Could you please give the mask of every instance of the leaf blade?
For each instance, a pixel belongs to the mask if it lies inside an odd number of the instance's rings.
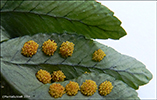
[[[106,7],[95,1],[90,1],[86,2],[82,1],[65,1],[61,2],[57,1],[50,1],[46,2],[40,1],[25,1],[13,2],[5,1],[7,2],[3,2],[3,6],[0,12],[1,12],[2,18],[2,25],[5,29],[9,29],[6,31],[10,34],[14,32],[15,32],[19,35],[13,34],[12,36],[14,37],[28,34],[32,35],[40,32],[41,33],[58,33],[60,34],[66,31],[70,33],[76,33],[81,35],[85,35],[88,38],[97,38],[106,39],[110,38],[115,39],[119,39],[125,35],[127,35],[126,34],[125,30],[121,27],[121,23],[117,18],[113,16],[113,12],[112,12]],[[108,26],[110,30],[107,29]],[[97,31],[94,30],[97,29]],[[9,22],[11,21],[12,23]],[[104,27],[105,24],[105,29]],[[81,30],[84,29],[83,31]]]
[[[2,76],[6,78],[9,82],[13,82],[12,86],[13,86],[23,95],[27,95],[30,97],[27,99],[56,99],[52,97],[51,97],[48,92],[49,90],[49,86],[52,84],[43,84],[36,79],[35,74],[36,70],[40,69],[39,65],[38,67],[37,65],[36,68],[28,68],[27,66],[23,65],[19,65],[21,66],[15,64],[11,66],[10,65],[9,63],[2,62],[3,68],[2,66],[3,73],[2,71]],[[138,100],[137,92],[133,89],[121,81],[117,80],[114,78],[106,74],[102,74],[88,73],[87,74],[83,74],[77,78],[64,81],[65,82],[56,82],[59,83],[65,87],[69,82],[69,81],[73,81],[78,82],[79,86],[81,86],[83,82],[87,79],[90,79],[96,82],[98,86],[103,82],[106,80],[111,81],[114,87],[109,95],[105,96],[100,96],[97,89],[95,94],[91,96],[86,96],[82,95],[80,91],[78,93],[76,96],[67,96],[67,94],[65,94],[59,99],[71,99],[69,100],[76,99],[106,99],[127,99],[129,98]],[[6,68],[7,68],[10,73],[11,74],[7,74],[6,70],[3,69]],[[22,74],[16,74],[20,72]],[[34,66],[30,66],[28,67],[33,67]],[[9,65],[9,66],[7,65],[8,63]]]
[[[10,39],[10,37],[8,33],[6,31],[1,25],[0,28],[0,33],[1,31],[0,36],[1,36],[0,43],[4,41],[6,41]]]
[[[60,69],[67,74],[66,75],[70,77],[69,79],[75,78],[80,75],[86,71],[92,72],[103,73],[109,74],[119,80],[121,80],[127,84],[131,87],[135,89],[138,89],[138,87],[147,83],[152,79],[152,75],[146,68],[143,64],[135,59],[125,55],[123,55],[117,52],[113,49],[97,42],[92,40],[89,40],[82,36],[72,35],[66,34],[66,33],[61,35],[53,34],[49,35],[45,34],[38,34],[31,37],[30,36],[26,36],[19,38],[12,39],[6,42],[2,43],[2,60],[11,64],[15,64],[24,65],[24,64],[29,65],[37,65],[41,66],[46,64],[54,66],[60,66],[59,69]],[[47,56],[43,53],[41,49],[42,43],[49,39],[54,39],[58,46],[59,47],[63,41],[67,41],[68,40],[74,43],[75,47],[74,52],[72,56],[67,58],[62,58],[59,54],[59,48],[52,57]],[[26,57],[24,57],[20,52],[23,45],[27,40],[32,40],[36,41],[39,45],[39,48],[36,55],[35,54],[32,58]],[[99,49],[100,48],[105,52],[107,56],[100,62],[96,62],[92,61],[92,55],[95,50]],[[66,69],[70,68],[74,72],[71,72]],[[13,48],[11,52],[9,48]],[[51,71],[53,70],[52,68]]]

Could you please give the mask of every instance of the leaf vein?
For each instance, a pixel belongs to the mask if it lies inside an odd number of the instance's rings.
[[[52,57],[49,57],[49,58],[45,60],[43,64],[47,64],[45,63]]]
[[[13,60],[16,55],[20,50],[16,51],[16,52],[13,56],[10,61],[14,61]]]
[[[81,6],[79,5],[81,5],[85,2],[82,2],[82,3],[78,5],[78,6],[74,8],[69,12],[65,15],[62,17],[66,17],[67,16],[73,11],[77,8]],[[74,1],[74,3],[75,3],[75,2]]]
[[[0,10],[1,11],[5,6],[7,4],[8,0],[7,0],[3,6]]]
[[[14,12],[19,6],[20,8],[21,4],[25,1],[23,0],[18,6],[13,9]]]
[[[53,11],[53,10],[57,8],[57,6],[55,7],[46,13],[46,15],[50,15],[48,14]],[[55,17],[55,16],[54,15],[54,17]]]
[[[40,3],[38,3],[35,7],[30,10],[29,12],[31,12],[37,8],[38,5],[39,7]]]
[[[68,20],[69,21],[79,22],[87,26],[96,27],[99,29],[104,31],[105,32],[116,32],[118,31],[106,30],[105,29],[98,27],[100,26],[94,25],[89,25],[85,23],[78,19],[79,20],[74,20],[73,18],[73,20],[69,18],[56,16],[47,14],[41,14],[34,12],[31,11],[34,9],[36,8],[34,8],[28,12],[26,11],[27,12],[17,11],[16,10],[12,12],[19,13],[28,13],[32,14],[39,15],[47,16],[55,18],[63,18]],[[8,13],[13,11],[1,11],[1,13]],[[111,33],[110,35],[112,35]],[[37,4],[37,6],[38,6],[38,5]]]
[[[30,62],[33,56],[29,58],[26,62],[26,64],[29,63],[29,60]]]

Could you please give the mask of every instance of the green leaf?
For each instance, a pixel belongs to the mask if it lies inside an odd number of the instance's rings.
[[[0,28],[0,37],[1,35],[0,43],[9,39],[10,37],[8,33],[6,31],[1,25]]]
[[[61,34],[65,32],[67,32],[71,34],[78,33],[76,34],[84,35],[88,38],[92,38],[109,39],[107,38],[115,39],[119,39],[124,36],[126,35],[126,33],[124,29],[120,26],[121,24],[120,20],[114,16],[113,17],[113,12],[106,7],[95,1],[42,1],[28,1],[22,0],[24,1],[2,1],[1,6],[0,12],[1,14],[2,25],[7,31],[10,35],[12,37],[14,37],[26,35],[33,35],[37,33],[57,33]]]
[[[78,77],[84,73],[85,71],[99,73],[105,73],[114,77],[118,80],[121,80],[127,84],[131,87],[137,90],[139,86],[148,83],[152,78],[152,74],[146,69],[145,65],[133,58],[119,53],[113,49],[97,42],[86,38],[82,36],[74,35],[70,35],[65,33],[60,35],[54,33],[50,35],[46,34],[37,34],[31,37],[32,36],[25,36],[13,39],[11,39],[8,41],[1,44],[2,49],[1,58],[2,58],[2,62],[8,63],[8,66],[11,66],[15,65],[20,66],[16,68],[23,68],[23,67],[29,70],[36,70],[32,72],[35,73],[40,68],[45,69],[50,72],[52,72],[55,70],[62,70],[65,74],[67,77],[67,79],[73,79]],[[39,47],[37,53],[32,57],[26,57],[21,54],[21,48],[23,47],[24,43],[28,41],[29,40],[33,40],[39,44]],[[62,58],[59,54],[59,48],[62,43],[62,42],[67,41],[67,40],[72,42],[75,44],[73,56],[66,58]],[[58,47],[57,51],[55,52],[53,56],[46,56],[42,51],[42,46],[43,42],[49,40],[47,39],[51,39],[53,40],[57,43]],[[106,56],[107,57],[104,57],[102,61],[98,62],[96,62],[92,61],[92,54],[93,54],[95,50],[99,49],[100,48],[105,52]],[[5,67],[1,66],[3,67],[1,68],[5,70]],[[28,72],[30,71],[25,70]]]
[[[8,81],[9,82],[13,84],[10,84],[16,88],[14,89],[16,89],[21,92],[22,95],[26,95],[30,97],[27,99],[55,99],[49,95],[48,90],[49,92],[49,86],[52,84],[43,84],[36,79],[35,74],[40,68],[39,66],[33,67],[35,66],[31,66],[6,63],[7,62],[2,62],[2,72],[4,76]],[[98,86],[103,82],[106,80],[109,81],[111,81],[113,86],[114,86],[111,93],[109,95],[105,96],[100,96],[97,89],[95,94],[91,96],[86,96],[82,95],[80,91],[79,91],[77,95],[73,96],[69,96],[66,94],[65,94],[59,99],[66,99],[70,100],[81,99],[119,99],[130,99],[128,98],[135,99],[139,99],[135,90],[130,87],[121,81],[117,80],[114,78],[106,74],[101,74],[87,73],[89,74],[84,74],[80,76],[77,78],[71,80],[67,80],[63,82],[56,82],[59,83],[65,87],[69,82],[69,81],[73,81],[78,82],[79,86],[81,86],[83,82],[87,79],[91,79],[91,80],[95,81]],[[47,66],[51,69],[52,69],[53,66]]]

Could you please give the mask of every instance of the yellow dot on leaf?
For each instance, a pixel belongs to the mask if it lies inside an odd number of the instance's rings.
[[[66,92],[69,96],[73,96],[77,94],[79,89],[79,86],[77,82],[73,82],[71,81],[66,85],[65,90],[66,88]]]
[[[47,55],[52,56],[57,49],[57,42],[56,44],[54,40],[50,40],[49,38],[49,40],[44,42],[42,47],[42,51]]]
[[[64,80],[66,77],[63,72],[59,70],[60,71],[54,71],[52,74],[52,80],[56,82],[59,82],[64,81]]]
[[[60,84],[54,83],[51,85],[50,85],[49,89],[49,93],[52,97],[57,98],[62,97],[62,96],[65,92],[65,88]]]
[[[100,62],[98,61],[100,61],[105,57],[103,56],[107,56],[106,55],[101,49],[99,49],[93,53],[93,55],[92,60]]]
[[[74,48],[74,44],[72,42],[66,41],[67,42],[63,42],[61,45],[59,54],[60,52],[61,56],[65,58],[69,56],[72,56]]]
[[[111,90],[112,92],[113,87],[111,82],[109,81],[104,81],[106,82],[101,83],[99,87],[99,94],[103,96],[105,96],[109,94],[110,94]]]
[[[94,94],[96,92],[97,88],[96,82],[92,80],[87,80],[84,82],[83,83],[81,86],[81,89],[80,90],[83,95],[90,96]]]
[[[50,73],[45,70],[40,69],[36,74],[37,79],[41,82],[45,84],[48,83],[50,83],[52,78],[51,77]]]
[[[24,56],[31,57],[35,54],[36,54],[39,44],[38,44],[32,40],[26,42],[25,43],[22,48],[22,51],[21,52]]]

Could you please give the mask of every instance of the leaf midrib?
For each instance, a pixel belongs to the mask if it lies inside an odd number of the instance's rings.
[[[112,65],[110,68],[103,68],[103,69],[95,67],[97,64],[97,62],[94,66],[88,67],[90,66],[77,65],[78,64],[73,65],[58,63],[60,64],[56,64],[44,63],[32,64],[25,62],[27,63],[16,63],[8,61],[2,60],[3,62],[15,65],[20,65],[27,66],[25,65],[33,66],[46,65],[59,66],[61,65],[64,66],[79,67],[88,68],[89,70],[92,69],[97,69],[103,71],[105,74],[105,70],[111,70],[117,72],[117,73],[122,72],[126,72],[134,76],[134,74],[144,74],[142,73],[134,73],[127,71],[127,69],[122,70],[118,70],[112,69]]]
[[[116,32],[118,31],[106,30],[101,28],[98,26],[103,26],[101,25],[90,25],[85,23],[80,20],[76,20],[68,18],[63,16],[64,17],[60,16],[55,16],[43,13],[37,13],[29,11],[30,12],[24,11],[18,11],[14,10],[16,11],[12,10],[14,11],[0,11],[2,13],[23,13],[34,14],[39,16],[41,17],[40,18],[44,19],[40,16],[50,16],[48,17],[58,18],[62,18],[67,20],[71,22],[71,23],[74,22],[79,22],[89,27],[89,26],[98,28],[99,29],[104,31],[105,32]],[[117,26],[115,25],[108,25],[111,26]],[[102,25],[105,26],[105,24]],[[112,34],[111,33],[111,35],[112,35]]]

